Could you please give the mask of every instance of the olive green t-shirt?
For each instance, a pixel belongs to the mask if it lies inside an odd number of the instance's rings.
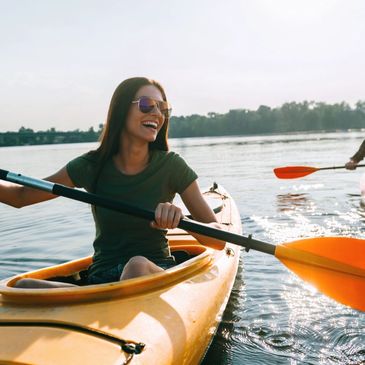
[[[197,178],[196,174],[177,153],[157,150],[152,150],[149,164],[142,172],[134,175],[125,175],[116,168],[112,159],[107,162],[102,169],[93,192],[99,195],[119,200],[144,209],[154,210],[160,202],[172,202],[176,192],[180,194]],[[125,264],[132,256],[141,255],[153,261],[163,259],[169,256],[170,252],[166,235],[166,230],[159,230],[151,228],[150,221],[100,207],[94,207],[93,212],[96,230],[96,236],[93,244],[94,248],[93,264],[90,268],[90,273],[95,274],[115,266],[121,263]],[[69,175],[75,186],[91,192],[96,174],[96,164],[94,155],[87,153],[76,158],[68,163],[66,167]]]

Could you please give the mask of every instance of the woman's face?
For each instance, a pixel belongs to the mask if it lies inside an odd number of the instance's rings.
[[[156,140],[158,132],[159,132],[164,122],[165,118],[158,107],[156,105],[149,113],[144,113],[140,111],[138,101],[131,104],[124,129],[122,132],[123,137],[131,138],[137,140],[147,142],[152,142]],[[139,89],[134,99],[136,101],[143,97],[148,97],[158,101],[163,101],[163,97],[159,89],[153,85],[145,85]]]

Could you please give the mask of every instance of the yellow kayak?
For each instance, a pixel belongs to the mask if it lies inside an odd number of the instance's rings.
[[[218,251],[200,245],[192,236],[178,228],[168,233],[171,249],[180,264],[163,272],[134,279],[99,285],[82,285],[84,274],[92,259],[88,257],[19,275],[0,282],[0,364],[70,365],[75,364],[101,365],[142,364],[200,364],[213,337],[227,302],[235,279],[239,258],[239,247],[228,243],[224,250]],[[225,224],[229,231],[241,234],[241,223],[238,209],[229,194],[220,186],[215,186],[203,193],[213,205],[219,222]],[[15,281],[25,277],[64,281],[81,284],[77,287],[50,289],[19,289],[13,287]]]

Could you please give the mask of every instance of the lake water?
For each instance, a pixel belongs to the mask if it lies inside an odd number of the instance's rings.
[[[252,234],[255,239],[276,244],[307,237],[326,236],[349,236],[365,238],[365,210],[360,193],[360,182],[365,183],[361,167],[355,171],[339,170],[319,171],[304,178],[292,180],[278,180],[271,171],[275,167],[289,165],[306,165],[320,167],[343,165],[362,143],[365,133],[353,132],[321,133],[297,135],[171,139],[170,148],[181,154],[198,173],[200,186],[207,186],[215,181],[223,185],[235,199],[240,211],[245,235]],[[365,364],[365,313],[348,308],[324,296],[290,272],[274,257],[253,251],[242,251],[239,272],[221,325],[204,361],[205,365],[218,364],[271,364],[349,364]],[[91,254],[94,229],[89,206],[60,197],[56,200],[17,210],[0,204],[0,279],[29,270],[51,265]],[[94,143],[0,148],[0,168],[39,178],[49,175],[78,155],[94,148]]]

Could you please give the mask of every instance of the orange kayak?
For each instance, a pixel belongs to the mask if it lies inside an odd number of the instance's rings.
[[[25,273],[0,282],[0,364],[68,365],[85,363],[89,365],[114,364],[200,364],[214,335],[226,305],[234,282],[239,261],[239,247],[228,243],[224,250],[218,251],[200,245],[192,236],[178,228],[168,233],[171,250],[180,264],[164,272],[119,282],[97,285],[82,285],[84,274],[91,262],[91,256],[59,265]],[[219,222],[225,225],[229,231],[241,234],[241,222],[238,210],[230,195],[220,186],[215,186],[203,193],[214,208]],[[15,282],[23,277],[65,281],[81,284],[76,287],[49,289],[20,289],[12,287]]]

